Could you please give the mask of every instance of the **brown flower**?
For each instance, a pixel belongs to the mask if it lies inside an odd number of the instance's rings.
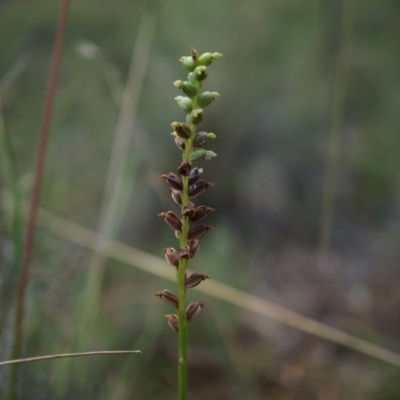
[[[182,181],[180,177],[174,173],[172,172],[167,173],[169,174],[164,174],[160,176],[161,178],[165,180],[165,181],[171,189],[179,191],[182,191],[183,187]]]
[[[198,239],[200,238],[210,230],[215,229],[210,225],[200,224],[192,227],[189,231],[188,235],[188,239]]]
[[[208,214],[216,210],[210,207],[207,207],[203,205],[195,208],[194,209],[192,208],[190,212],[189,219],[192,222],[199,222],[203,220]],[[182,214],[185,215],[185,212]]]
[[[180,175],[187,176],[190,174],[191,169],[191,165],[186,161],[182,161],[178,166],[178,168],[177,170]]]
[[[178,300],[177,296],[172,292],[166,289],[164,289],[164,290],[156,292],[154,295],[159,297],[166,302],[178,308],[179,301]]]
[[[163,212],[158,214],[158,216],[164,219],[166,223],[170,226],[176,231],[181,231],[182,229],[182,222],[180,218],[173,212],[171,211],[169,211],[165,213]]]
[[[207,275],[197,272],[195,272],[185,279],[185,285],[186,289],[192,288],[198,285],[203,281],[206,279],[210,279],[209,278]]]
[[[179,332],[179,324],[177,315],[173,314],[166,314],[165,317],[167,320],[168,324],[173,331],[178,332]]]
[[[172,195],[171,193],[172,198],[176,204],[181,205],[182,205],[182,200],[181,196],[180,191],[174,190],[172,190]]]
[[[201,310],[203,308],[204,304],[201,302],[193,302],[188,304],[186,311],[186,320],[189,322],[193,320]]]
[[[168,263],[169,264],[178,268],[179,264],[180,255],[179,254],[174,248],[170,247],[171,248],[164,248],[165,257]]]
[[[205,181],[201,179],[189,186],[189,189],[188,194],[190,198],[196,197],[198,195],[202,193],[210,187],[214,185],[214,183]]]

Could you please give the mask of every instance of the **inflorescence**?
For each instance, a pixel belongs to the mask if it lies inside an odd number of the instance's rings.
[[[202,205],[196,206],[193,199],[215,184],[201,179],[203,169],[194,165],[201,160],[209,160],[217,155],[213,152],[204,148],[210,141],[216,138],[216,134],[197,130],[203,119],[203,109],[219,96],[218,92],[201,91],[203,81],[207,78],[209,65],[223,55],[219,53],[204,53],[200,55],[192,47],[190,56],[181,57],[180,60],[189,73],[186,81],[178,80],[173,84],[183,92],[185,96],[177,96],[175,99],[182,110],[187,114],[185,122],[173,122],[171,125],[174,130],[171,134],[182,153],[182,160],[179,164],[176,173],[170,172],[161,176],[170,189],[172,198],[180,207],[180,217],[173,211],[162,212],[158,214],[174,231],[176,236],[179,240],[179,251],[171,247],[164,249],[165,257],[168,263],[176,268],[178,284],[178,295],[166,289],[156,293],[157,296],[177,309],[177,314],[169,314],[165,316],[170,327],[177,332],[183,328],[187,329],[187,324],[194,319],[203,307],[203,302],[191,302],[186,306],[185,302],[187,289],[193,288],[209,277],[202,273],[196,271],[187,276],[187,261],[194,257],[199,249],[201,238],[214,227],[201,223],[208,214],[214,211],[213,208]]]

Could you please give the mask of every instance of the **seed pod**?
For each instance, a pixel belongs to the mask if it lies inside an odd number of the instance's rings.
[[[204,53],[199,56],[198,61],[199,64],[202,65],[208,66],[209,65],[214,61],[223,56],[222,55],[222,54],[215,52],[216,53],[212,53],[206,52],[208,53]]]
[[[189,186],[188,194],[190,198],[196,197],[198,195],[202,193],[210,187],[214,185],[214,183],[210,182],[205,182],[205,181],[201,179]]]
[[[189,175],[189,185],[190,185],[194,183],[199,179],[201,174],[202,174],[203,170],[202,168],[195,167],[191,169]]]
[[[200,106],[201,107],[205,107],[209,105],[213,101],[217,98],[221,96],[220,95],[218,92],[214,92],[204,91],[206,92],[202,92],[198,97],[198,103]]]
[[[179,300],[178,302],[178,297],[172,292],[166,289],[164,289],[164,290],[156,292],[155,295],[159,297],[166,302],[178,308]]]
[[[196,148],[202,147],[210,141],[216,138],[216,136],[214,133],[210,133],[203,131],[199,132],[197,132],[194,137],[193,142],[194,147],[198,147]]]
[[[190,56],[184,57],[186,56],[181,56],[183,57],[179,58],[179,61],[181,61],[186,69],[190,71],[192,71],[195,69],[196,65],[193,59],[194,58]]]
[[[195,97],[197,93],[197,89],[196,88],[191,82],[187,81],[178,80],[174,82],[174,86],[175,86],[182,90],[185,94],[191,98]]]
[[[166,314],[165,317],[167,320],[168,324],[173,331],[178,332],[179,332],[179,323],[177,315],[173,314]]]
[[[158,214],[159,217],[163,218],[168,225],[172,227],[175,231],[179,231],[179,233],[182,229],[182,222],[180,218],[173,212],[171,211],[169,211],[165,213],[163,212]]]
[[[175,190],[173,189],[171,194],[172,198],[176,204],[181,205],[182,205],[182,201],[180,191]]]
[[[195,272],[185,279],[185,288],[187,289],[192,288],[198,285],[203,281],[206,279],[210,279],[209,278],[207,275],[197,272]]]
[[[174,173],[173,172],[169,172],[171,173],[161,175],[160,177],[165,180],[165,181],[170,188],[174,190],[181,191],[182,191],[183,187],[182,181],[180,177]]]
[[[173,248],[172,247],[170,248],[164,248],[165,257],[168,263],[169,264],[178,268],[179,264],[180,256],[178,252]]]
[[[194,210],[189,217],[189,220],[192,222],[199,222],[203,220],[208,214],[216,210],[212,208],[204,206],[200,206],[194,209]],[[184,214],[185,213],[181,214],[184,215]]]
[[[206,150],[202,149],[199,149],[192,152],[189,157],[189,161],[191,162],[195,162],[200,160],[204,158],[205,158],[206,154]]]
[[[193,109],[192,105],[192,101],[189,97],[177,96],[175,99],[180,107],[185,113],[189,114],[192,110]]]
[[[196,81],[202,81],[206,79],[208,74],[208,72],[207,67],[202,65],[195,68],[193,72],[195,77]]]
[[[190,176],[191,166],[188,162],[184,161],[178,165],[177,171],[180,175],[185,176]]]
[[[198,126],[202,121],[204,112],[203,111],[201,108],[196,108],[198,109],[195,109],[187,116],[186,121],[189,124],[193,124]]]
[[[187,307],[185,317],[186,315],[186,320],[189,322],[193,320],[201,310],[203,308],[204,304],[201,302],[191,302]]]
[[[188,239],[198,239],[200,238],[210,230],[211,230],[215,229],[210,225],[201,224],[197,225],[196,225],[191,228],[190,229],[188,233]]]
[[[178,136],[183,139],[187,139],[190,138],[191,134],[191,131],[189,125],[185,123],[181,122],[173,122],[171,125],[172,127],[175,131]]]

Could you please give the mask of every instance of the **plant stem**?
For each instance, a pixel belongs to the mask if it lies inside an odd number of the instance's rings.
[[[178,288],[178,297],[179,301],[178,310],[179,332],[179,348],[178,371],[178,400],[186,400],[187,376],[187,352],[188,324],[185,317],[186,307],[186,290],[185,285],[187,262],[187,258],[180,258],[179,267],[177,274]],[[190,155],[193,150],[193,140],[197,127],[197,126],[191,123],[191,137],[185,141],[185,150],[183,154],[183,160],[189,162]],[[182,231],[179,238],[180,242],[180,248],[183,249],[188,243],[188,234],[190,226],[189,217],[183,217],[182,226]],[[189,176],[182,176],[183,189],[181,193],[181,197],[182,203],[181,207],[183,212],[184,207],[189,204]],[[196,98],[192,100],[194,106],[198,104]]]
[[[142,354],[140,350],[115,350],[113,351],[96,351],[75,353],[71,353],[55,354],[44,356],[33,357],[21,359],[11,360],[0,362],[0,366],[5,366],[23,363],[28,363],[32,362],[50,360],[63,358],[80,357],[92,356],[105,355],[109,355],[130,354],[135,353]]]
[[[179,335],[179,348],[178,371],[178,400],[186,400],[187,374],[187,349],[188,325],[185,317],[186,303],[186,292],[185,283],[187,263],[187,258],[180,258],[179,267],[177,274],[179,307],[178,305]],[[189,228],[189,217],[183,217],[182,227],[182,231],[180,235],[180,248],[182,249],[187,245]],[[182,211],[189,203],[189,198],[188,194],[189,186],[189,178],[183,175],[182,179],[183,185],[183,189],[181,193],[182,205]],[[193,137],[197,126],[191,126],[192,137],[186,141],[186,149],[183,157],[184,161],[188,161],[193,148]]]
[[[178,371],[178,385],[179,391],[178,400],[186,400],[187,372],[187,348],[188,326],[185,317],[186,289],[185,291],[185,273],[186,269],[187,261],[186,259],[181,259],[180,261],[178,273],[178,289],[179,307],[178,311],[179,329],[179,348]]]

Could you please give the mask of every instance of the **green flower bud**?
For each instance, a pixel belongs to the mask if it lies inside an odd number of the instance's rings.
[[[187,139],[191,136],[191,131],[189,125],[185,123],[173,122],[171,125],[173,129],[174,129],[176,133],[180,138]]]
[[[214,152],[209,150],[201,149],[199,149],[192,152],[189,157],[189,162],[194,162],[202,160],[202,159],[209,160],[212,158],[217,156],[218,155]]]
[[[187,70],[192,71],[195,69],[196,65],[195,61],[194,61],[192,56],[183,56],[178,60],[182,62],[184,66]]]
[[[205,158],[206,154],[206,150],[202,149],[199,149],[192,152],[189,157],[189,161],[190,163],[198,161]]]
[[[197,93],[197,90],[195,86],[191,83],[187,81],[184,81],[178,80],[174,82],[174,86],[175,86],[182,90],[185,94],[191,98],[195,97]]]
[[[199,66],[195,68],[193,72],[194,72],[194,76],[197,82],[198,81],[202,81],[207,78],[208,72],[207,67],[205,66]]]
[[[190,72],[188,75],[188,81],[193,84],[195,85],[197,83],[193,72]]]
[[[177,80],[173,82],[173,85],[178,88],[181,89],[182,89],[184,81],[180,80]]]
[[[215,139],[216,137],[217,136],[213,133],[210,133],[203,131],[199,132],[198,131],[195,135],[193,142],[194,147],[202,147],[211,140]]]
[[[209,150],[207,150],[204,158],[206,160],[210,160],[210,159],[215,157],[218,155],[214,152]]]
[[[206,52],[208,53],[204,53],[199,57],[198,62],[201,65],[209,66],[212,62],[221,57],[222,57],[222,54],[218,53],[212,53]]]
[[[208,105],[214,100],[220,96],[220,94],[216,92],[212,92],[207,91],[203,92],[198,96],[198,103],[200,107],[204,107]]]
[[[202,121],[203,117],[203,110],[199,108],[197,109],[195,109],[187,116],[186,121],[189,124],[193,124],[198,126]]]
[[[185,113],[189,114],[192,110],[192,102],[190,98],[181,96],[176,96],[175,99],[180,107]]]

